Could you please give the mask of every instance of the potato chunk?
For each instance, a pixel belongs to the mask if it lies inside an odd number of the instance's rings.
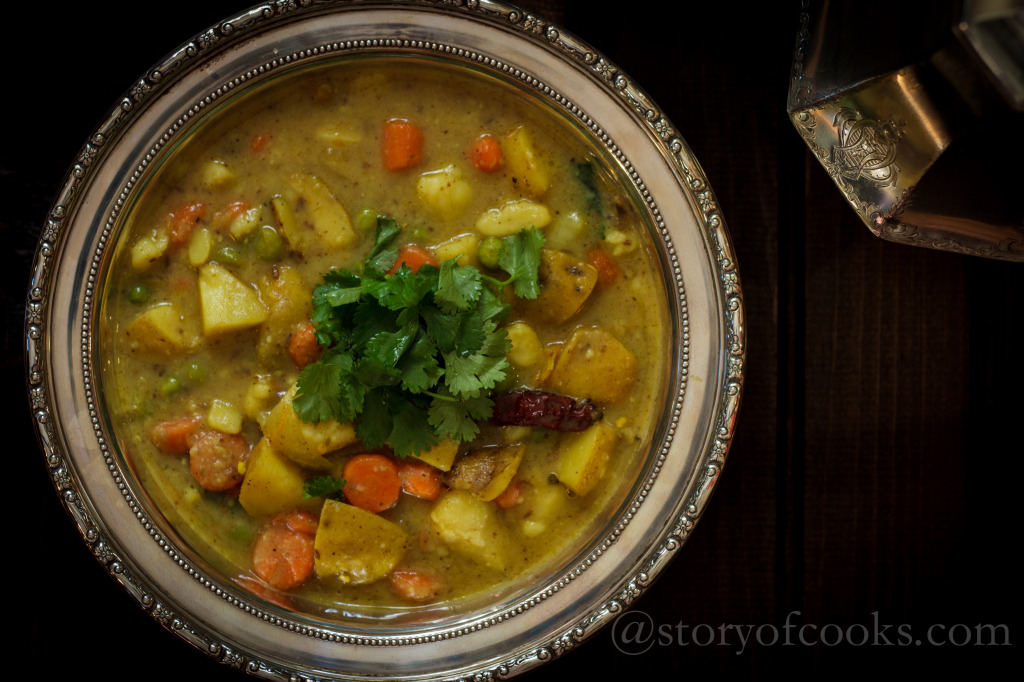
[[[529,315],[554,324],[559,324],[568,320],[580,310],[589,298],[597,283],[598,274],[595,267],[565,252],[551,249],[542,249],[538,275],[540,287],[540,293],[534,301],[516,301],[517,309]]]
[[[449,471],[452,467],[459,448],[459,442],[447,438],[442,440],[430,450],[424,451],[414,456],[433,467],[445,472]]]
[[[613,403],[623,398],[636,380],[637,368],[634,354],[611,334],[603,329],[582,327],[576,329],[561,349],[546,382],[557,392],[580,398],[588,398],[599,403]]]
[[[458,460],[447,478],[449,486],[456,489],[466,490],[483,500],[490,501],[506,489],[514,476],[522,459],[525,448],[522,444],[496,447],[487,447],[472,451]]]
[[[449,165],[438,170],[428,172],[421,175],[416,184],[417,195],[423,205],[429,209],[439,218],[443,220],[453,220],[461,216],[468,206],[473,196],[472,186],[463,176],[462,172],[455,165]]]
[[[199,275],[199,288],[204,334],[212,335],[236,331],[259,325],[269,317],[269,311],[256,290],[237,278],[221,265],[212,262],[201,267]]]
[[[314,175],[304,174],[295,174],[290,180],[291,187],[298,195],[300,200],[294,215],[297,220],[286,226],[286,220],[281,223],[282,232],[289,243],[300,250],[305,250],[318,244],[334,249],[344,248],[353,244],[358,238],[358,234],[345,208],[323,181]]]
[[[551,212],[546,206],[528,199],[519,199],[506,202],[498,207],[489,209],[479,216],[475,224],[477,231],[487,236],[503,237],[517,233],[524,229],[535,228],[540,229],[548,225],[551,221]]]
[[[355,427],[350,423],[341,423],[333,420],[314,423],[303,422],[295,412],[293,406],[293,399],[298,386],[293,385],[266,418],[264,425],[264,434],[274,448],[295,462],[306,467],[321,470],[331,469],[333,465],[324,456],[356,441]]]
[[[402,559],[410,546],[410,538],[400,526],[376,514],[342,502],[327,499],[322,510],[314,545],[315,572],[320,578],[333,578],[352,585],[372,583],[387,576]]]
[[[614,428],[603,422],[597,422],[585,431],[564,436],[555,472],[559,481],[578,495],[585,495],[591,491],[605,474],[608,462],[617,442],[617,434]]]
[[[432,525],[446,545],[459,554],[498,571],[504,571],[508,564],[509,540],[507,529],[498,517],[496,507],[465,490],[450,490],[436,504],[430,514]]]
[[[132,345],[143,350],[170,355],[187,351],[196,343],[197,337],[191,326],[174,303],[158,303],[139,314],[126,328],[125,333]]]
[[[516,186],[531,196],[538,197],[546,193],[550,185],[550,173],[537,150],[531,133],[524,127],[519,127],[508,135],[503,146],[509,170],[515,180]]]
[[[315,510],[320,504],[320,499],[306,499],[304,495],[304,486],[308,475],[300,466],[271,447],[268,439],[262,438],[251,452],[239,494],[239,502],[248,514],[256,518],[275,515],[296,508]]]

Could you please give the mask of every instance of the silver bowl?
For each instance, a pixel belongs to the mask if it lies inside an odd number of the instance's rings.
[[[725,463],[735,425],[744,373],[745,346],[742,297],[731,242],[717,203],[700,167],[679,133],[630,77],[590,46],[546,21],[506,4],[484,0],[466,4],[400,1],[390,2],[323,2],[267,4],[238,14],[199,34],[150,70],[110,112],[77,158],[42,231],[32,270],[26,326],[30,398],[39,438],[53,483],[74,523],[108,573],[163,626],[230,666],[264,678],[427,679],[515,676],[563,654],[623,613],[667,565],[700,518]],[[132,193],[180,138],[221,100],[295,68],[357,53],[427,58],[486,73],[534,95],[589,135],[634,194],[647,222],[671,312],[672,354],[666,404],[651,446],[626,499],[583,549],[540,581],[519,585],[513,597],[471,608],[443,621],[393,628],[341,623],[290,612],[260,601],[212,569],[183,542],[151,504],[119,449],[106,415],[97,351],[101,289]]]

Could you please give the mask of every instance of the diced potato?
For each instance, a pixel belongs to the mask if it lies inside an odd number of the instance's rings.
[[[439,261],[443,262],[457,258],[460,265],[468,265],[479,267],[478,249],[479,239],[477,235],[469,233],[454,237],[433,247],[432,251]]]
[[[304,469],[272,448],[265,438],[259,441],[251,452],[239,494],[239,502],[248,514],[256,518],[275,515],[296,508],[316,510],[322,502],[318,499],[306,499],[304,488],[308,475]]]
[[[201,227],[193,231],[187,249],[187,257],[190,265],[197,268],[206,263],[209,259],[213,249],[213,236],[209,229]]]
[[[593,489],[605,474],[608,461],[616,445],[617,433],[613,427],[603,422],[597,422],[581,433],[568,434],[563,436],[555,473],[561,483],[578,495],[586,495]]]
[[[636,379],[637,369],[635,355],[611,334],[600,328],[577,328],[562,348],[547,379],[547,383],[558,392],[580,398],[589,398],[598,403],[613,403],[624,397]]]
[[[459,554],[498,571],[504,571],[508,564],[508,553],[510,549],[509,531],[502,523],[497,514],[497,507],[464,490],[450,490],[436,503],[430,514],[432,526],[446,545]]]
[[[620,256],[631,252],[635,250],[641,241],[635,238],[630,238],[629,234],[620,230],[610,229],[606,231],[605,240],[613,256]]]
[[[228,187],[235,182],[237,176],[235,172],[231,169],[221,160],[212,160],[205,164],[202,170],[202,183],[208,188],[214,190],[220,190]]]
[[[564,511],[569,499],[567,489],[561,485],[545,481],[525,488],[524,499],[519,508],[523,513],[520,520],[520,529],[526,537],[536,537],[547,531],[551,523]]]
[[[296,174],[290,178],[290,187],[300,196],[303,208],[294,215],[300,219],[304,214],[305,220],[296,220],[292,233],[288,231],[283,223],[281,226],[283,235],[290,244],[304,250],[315,245],[322,245],[332,249],[340,249],[352,245],[358,238],[358,234],[345,208],[320,178],[309,174]]]
[[[544,356],[542,345],[537,334],[531,326],[523,322],[514,322],[504,327],[513,346],[507,356],[511,362],[522,367],[529,367],[541,362]]]
[[[206,422],[209,427],[223,433],[232,434],[237,434],[241,432],[243,420],[243,416],[241,412],[230,403],[219,399],[214,399],[211,403],[206,416]]]
[[[307,286],[298,269],[283,265],[259,281],[259,287],[262,300],[267,303],[270,313],[260,332],[257,348],[258,357],[265,363],[270,363],[275,356],[284,356],[289,337],[297,326],[308,321],[312,315],[311,289]]]
[[[139,238],[130,248],[132,268],[137,271],[143,271],[149,268],[153,263],[164,255],[169,245],[169,236],[166,230],[162,228],[155,228],[150,234]]]
[[[549,171],[545,166],[537,150],[531,134],[525,127],[519,127],[507,136],[503,148],[509,173],[515,180],[516,186],[530,196],[537,197],[543,196],[548,190],[550,183]]]
[[[297,386],[293,385],[266,418],[264,426],[264,435],[275,449],[302,466],[320,470],[330,470],[334,465],[323,456],[357,441],[354,425],[350,423],[341,423],[334,420],[311,423],[303,422],[295,412],[292,401],[297,390]]]
[[[355,585],[371,583],[386,577],[402,559],[411,545],[410,538],[400,526],[373,513],[348,504],[328,499],[322,509],[314,544],[315,570],[319,577],[337,579],[343,583]]]
[[[588,224],[585,215],[579,211],[561,212],[554,217],[551,224],[545,230],[546,243],[550,248],[569,248],[579,243]]]
[[[261,324],[267,319],[269,312],[256,290],[237,278],[221,265],[211,262],[201,267],[199,275],[199,287],[204,333],[210,335],[240,330]]]
[[[291,200],[281,195],[275,195],[271,201],[271,207],[279,227],[279,232],[292,246],[297,247],[300,245],[300,229]]]
[[[193,347],[198,339],[190,323],[175,304],[167,302],[157,304],[147,309],[137,316],[126,328],[125,333],[133,346],[143,350],[170,355],[182,353]]]
[[[256,375],[252,379],[245,396],[243,405],[245,416],[262,426],[265,422],[267,416],[277,401],[273,388],[273,381],[270,375]]]
[[[449,439],[443,439],[430,450],[422,452],[415,456],[426,463],[442,471],[448,472],[452,467],[459,448],[459,442]]]
[[[336,123],[329,126],[324,126],[318,129],[316,134],[319,139],[332,147],[343,146],[353,144],[360,142],[363,138],[362,132],[354,126],[340,123]]]
[[[551,222],[551,214],[549,209],[544,205],[528,199],[519,199],[506,202],[498,207],[487,210],[476,220],[475,227],[480,233],[489,236],[504,237],[532,227],[542,229]]]
[[[232,238],[237,241],[241,241],[259,227],[263,225],[262,206],[254,206],[239,213],[232,221],[229,227],[229,233]]]
[[[541,258],[538,273],[540,292],[536,300],[530,301],[520,299],[516,301],[516,308],[543,321],[558,324],[567,321],[580,310],[589,298],[597,283],[598,273],[595,267],[565,252],[546,248],[541,250]]]
[[[525,448],[522,444],[509,446],[487,447],[475,450],[458,459],[446,479],[449,486],[454,489],[465,490],[486,501],[492,500],[505,490],[515,475],[523,456]]]
[[[462,172],[454,165],[449,165],[441,169],[424,173],[419,177],[416,187],[418,198],[429,210],[442,220],[454,220],[463,214],[473,197],[472,185],[463,176]]]

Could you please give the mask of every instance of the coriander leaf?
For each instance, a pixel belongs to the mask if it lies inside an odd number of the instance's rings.
[[[392,415],[388,405],[389,399],[389,390],[383,386],[369,390],[366,394],[362,413],[356,425],[356,434],[367,448],[378,448],[386,445],[388,436],[392,429]]]
[[[437,280],[438,269],[431,265],[424,265],[415,274],[408,266],[404,265],[394,274],[382,280],[371,280],[364,284],[365,291],[376,299],[381,306],[397,311],[418,305],[426,295],[431,292]]]
[[[473,267],[457,265],[457,260],[453,259],[442,263],[440,271],[434,300],[444,313],[453,313],[469,309],[479,297],[483,288],[480,271]]]
[[[482,391],[493,389],[495,385],[505,379],[505,370],[510,364],[505,356],[490,356],[477,353],[465,355],[454,353],[444,354],[445,368],[444,384],[454,396],[461,398],[474,398],[479,396]]]
[[[379,216],[374,243],[365,261],[364,272],[370,278],[383,278],[384,274],[391,268],[398,256],[399,250],[395,248],[389,248],[402,229],[395,220]]]
[[[300,374],[292,401],[295,412],[303,421],[317,422],[335,419],[342,421],[351,421],[361,409],[364,391],[352,375],[352,356],[344,352],[328,350],[319,361],[306,366]]]
[[[540,250],[546,242],[542,233],[534,227],[504,238],[499,253],[499,267],[511,275],[505,284],[512,283],[515,294],[521,298],[534,299],[539,295],[539,283],[537,274],[540,261]]]
[[[325,475],[306,480],[303,486],[303,494],[305,499],[310,499],[316,497],[325,496],[337,499],[343,498],[342,491],[346,482],[329,475]]]
[[[388,438],[388,443],[394,452],[400,456],[414,455],[430,449],[438,443],[438,437],[429,419],[428,409],[405,399],[393,412],[393,424],[391,432]]]
[[[433,341],[425,334],[419,334],[398,363],[402,378],[402,387],[413,393],[421,393],[432,389],[444,374],[444,370],[440,365],[436,355],[437,349]]]
[[[469,441],[475,438],[479,432],[478,421],[489,419],[493,411],[493,401],[488,397],[482,396],[457,400],[444,396],[438,396],[430,403],[429,414],[431,423],[439,437],[462,441]]]

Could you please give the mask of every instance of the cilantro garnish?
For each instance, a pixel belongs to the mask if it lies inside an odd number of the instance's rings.
[[[332,476],[324,475],[307,480],[304,484],[304,498],[309,499],[316,497],[325,496],[335,498],[343,497],[342,492],[346,482]]]
[[[454,259],[439,266],[425,265],[415,272],[403,264],[394,274],[386,275],[399,254],[393,243],[402,230],[394,220],[379,218],[375,240],[359,274],[341,270],[330,270],[313,292],[313,317],[319,344],[325,348],[321,360],[302,369],[293,403],[297,415],[307,423],[332,419],[356,423],[356,432],[366,447],[390,446],[398,455],[416,454],[435,446],[443,437],[465,442],[477,437],[480,421],[491,417],[494,389],[507,377],[509,341],[501,323],[511,310],[501,294],[509,285],[516,296],[533,300],[539,294],[538,269],[544,235],[534,228],[503,238],[498,265],[509,277],[500,281]]]

